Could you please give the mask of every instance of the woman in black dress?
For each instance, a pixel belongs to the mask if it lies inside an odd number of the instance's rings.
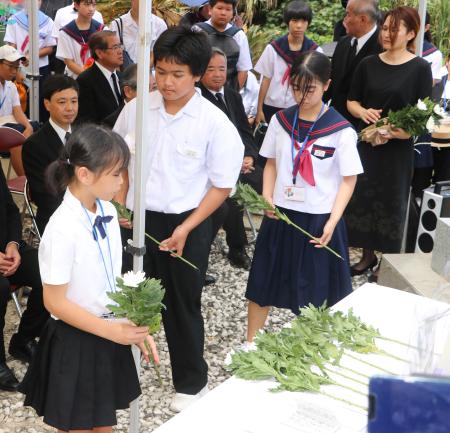
[[[360,262],[352,266],[352,275],[358,275],[378,265],[374,250],[386,253],[399,253],[401,248],[410,188],[414,165],[413,140],[402,128],[388,131],[382,138],[383,144],[374,147],[366,142],[360,142],[358,148],[365,172],[359,176],[355,191],[346,212],[346,219],[350,246],[363,248],[363,254]],[[360,121],[359,130],[387,115],[389,110],[396,111],[410,104],[416,104],[418,100],[431,95],[432,77],[430,66],[427,61],[414,55],[414,41],[420,28],[420,19],[416,10],[409,7],[399,7],[386,14],[380,34],[382,44],[385,51],[378,55],[370,56],[361,61],[355,72],[347,103],[348,111]]]

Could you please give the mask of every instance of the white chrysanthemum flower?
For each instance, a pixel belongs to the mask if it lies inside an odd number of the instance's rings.
[[[129,271],[123,275],[124,285],[125,285],[129,287],[138,287],[139,284],[145,281],[146,277],[145,276],[145,272],[140,271],[136,273],[132,272],[134,271]]]
[[[436,124],[435,126],[435,122],[432,116],[428,119],[428,120],[426,124],[426,129],[427,127],[428,132],[432,133],[434,131]]]
[[[420,110],[425,111],[427,110],[427,106],[420,98],[417,102],[417,108]]]
[[[438,115],[442,117],[445,117],[446,115],[446,113],[444,109],[437,104],[436,104],[433,109],[433,112]]]
[[[420,99],[419,99],[417,104],[417,108],[420,110],[425,111],[427,110],[427,107],[425,103]]]

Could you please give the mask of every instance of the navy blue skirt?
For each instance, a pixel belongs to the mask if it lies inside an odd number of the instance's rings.
[[[294,314],[298,314],[299,308],[311,303],[316,306],[320,306],[326,300],[329,307],[351,293],[352,289],[349,262],[347,234],[344,221],[341,219],[337,225],[329,245],[345,259],[340,259],[330,252],[322,248],[316,248],[310,243],[308,238],[296,229],[284,222],[265,217],[262,223],[258,236],[246,291],[246,298],[262,306],[273,306],[281,308],[289,308]],[[293,222],[306,230],[314,236],[321,236],[325,224],[329,218],[330,214],[309,214],[280,208]]]
[[[25,394],[24,405],[33,407],[39,416],[43,416],[46,424],[64,431],[75,430],[90,430],[96,427],[114,426],[117,422],[115,410],[128,408],[130,402],[139,396],[141,392],[137,373],[130,346],[121,345],[75,328],[59,320],[55,320],[51,318],[42,332],[36,353],[18,390]]]

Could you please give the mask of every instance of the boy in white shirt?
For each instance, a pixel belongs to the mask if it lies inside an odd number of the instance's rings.
[[[131,9],[125,14],[111,22],[110,26],[111,30],[116,32],[119,36],[124,47],[130,58],[133,63],[137,63],[138,45],[139,15],[139,0],[131,0]],[[159,36],[167,29],[167,25],[164,20],[153,14],[151,14],[152,24],[152,30],[151,49]]]
[[[65,73],[71,77],[75,78],[88,67],[93,63],[88,44],[89,37],[94,33],[104,28],[103,24],[96,21],[93,17],[95,10],[96,4],[95,0],[75,0],[78,12],[77,18],[72,21],[62,28],[61,28],[58,40],[56,56],[66,64],[66,68]]]
[[[227,56],[227,67],[228,73],[227,80],[227,84],[239,90],[243,87],[247,79],[248,71],[252,69],[252,62],[247,37],[242,29],[231,24],[237,3],[237,0],[210,0],[209,2],[211,19],[203,23],[198,23],[194,26],[203,30],[208,34],[211,44],[223,50]],[[231,36],[234,46],[229,40]]]
[[[33,133],[33,126],[25,115],[21,107],[18,92],[16,86],[12,81],[15,77],[20,66],[20,62],[26,58],[13,47],[9,45],[3,45],[0,49],[0,125],[10,127],[19,131],[27,138]],[[11,158],[11,162],[15,172],[19,176],[24,174],[21,155],[22,147],[21,145],[10,150]]]
[[[244,149],[237,130],[222,111],[200,95],[195,86],[205,71],[211,56],[211,48],[206,35],[202,32],[195,32],[181,26],[171,28],[164,32],[156,42],[154,49],[157,90],[149,94],[149,111],[144,134],[146,138],[146,190],[144,200],[146,208],[146,232],[162,242],[160,249],[151,242],[146,243],[147,252],[144,258],[144,270],[148,276],[161,279],[166,292],[164,301],[163,321],[171,359],[173,383],[177,393],[170,406],[173,411],[180,411],[207,392],[207,365],[203,357],[204,341],[204,329],[201,308],[201,294],[207,266],[211,236],[211,222],[209,217],[227,198],[239,175],[243,158]],[[128,170],[129,182],[124,182],[124,188],[116,199],[132,210],[134,206],[134,146],[136,101],[132,100],[124,107],[114,129],[124,137],[130,146],[132,155]],[[194,270],[183,262],[171,256],[168,251],[176,252],[197,266],[199,271]]]
[[[38,15],[39,28],[38,32],[39,36],[39,69],[40,79],[39,94],[42,95],[42,83],[46,76],[50,75],[49,60],[49,56],[53,51],[56,44],[56,40],[51,35],[53,27],[53,20],[39,10]],[[25,7],[23,10],[13,15],[8,21],[4,41],[15,48],[26,57],[27,63],[29,60],[29,51],[30,47],[29,40],[29,20],[27,10]],[[42,98],[40,98],[40,121],[45,121],[49,118],[43,105]],[[38,7],[41,7],[41,0],[38,0]]]

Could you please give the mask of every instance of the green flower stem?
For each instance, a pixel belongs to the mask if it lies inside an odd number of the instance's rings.
[[[335,374],[347,379],[364,386],[367,387],[368,385],[368,383],[364,382],[361,381],[345,374],[325,367],[325,371],[328,373],[326,374],[330,373]]]
[[[375,352],[375,354],[378,354],[389,357],[398,361],[400,361],[409,364],[410,362],[409,360],[389,353],[383,350],[379,350],[378,352]]]
[[[279,219],[292,226],[301,232],[306,236],[315,241],[319,242],[319,239],[315,237],[305,230],[291,221],[285,214],[280,211],[275,207],[275,214]],[[342,256],[341,256],[334,250],[326,245],[323,245],[319,243],[324,248],[335,255],[337,257],[342,260],[344,260]]]
[[[394,339],[382,336],[376,336],[376,338],[389,342],[395,343],[409,349],[413,349],[420,352],[426,349],[421,348],[417,346],[411,345],[407,343],[403,342],[399,340]],[[442,355],[435,352],[433,352],[433,355],[435,356],[439,356]]]
[[[331,384],[337,386],[338,386],[351,391],[355,393],[359,394],[363,396],[368,397],[368,394],[360,391],[356,389],[346,385],[341,384],[335,381],[331,381]]]
[[[378,366],[374,364],[367,361],[365,361],[347,352],[345,352],[345,355],[353,359],[371,367],[377,369],[386,373],[387,374],[391,375],[396,376],[396,374],[388,370]]]
[[[177,258],[181,260],[196,270],[199,271],[199,269],[193,264],[183,257],[179,255],[174,251],[172,250],[167,251],[169,252]],[[145,237],[146,236],[155,243],[159,246],[161,246],[161,242],[160,242],[149,234],[145,233]]]
[[[351,402],[348,400],[337,397],[331,394],[329,394],[323,391],[319,391],[319,393],[325,396],[341,402],[343,402],[352,406],[360,409],[366,412],[368,412],[368,409],[365,407],[361,405]]]
[[[150,345],[149,347],[147,340],[145,338],[144,343],[149,355],[149,357],[151,360],[155,369],[158,380],[160,386],[163,387],[162,377],[161,377],[159,365],[157,365],[151,351]]]
[[[352,373],[363,377],[368,379],[372,378],[370,376],[363,373],[357,371],[353,369],[346,367],[343,366],[338,364],[337,366],[342,369],[343,369]]]

